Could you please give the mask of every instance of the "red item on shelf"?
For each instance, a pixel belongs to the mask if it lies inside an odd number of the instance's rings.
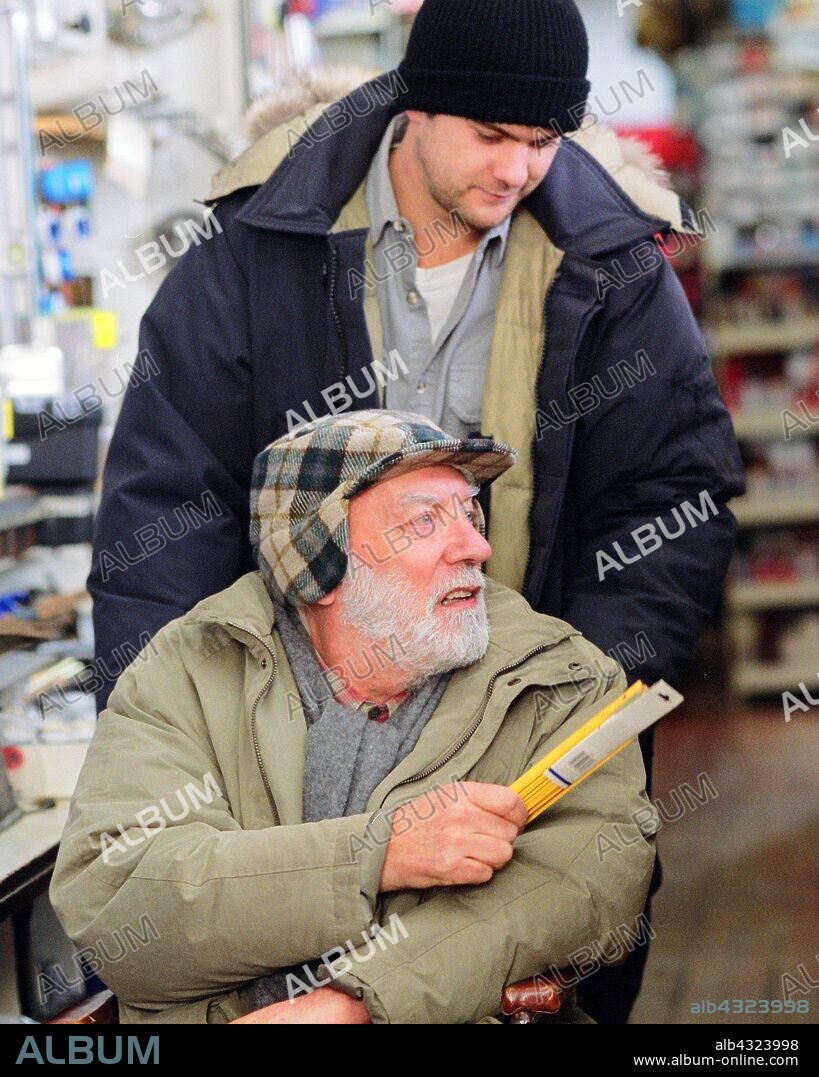
[[[694,136],[686,129],[664,125],[658,126],[632,125],[615,125],[615,131],[621,136],[640,140],[660,159],[664,168],[668,170],[695,171],[701,166],[701,150]]]
[[[721,389],[724,401],[730,412],[735,413],[741,409],[742,397],[742,391],[746,378],[746,373],[742,363],[734,359],[729,359],[723,364],[721,383]]]
[[[791,582],[798,579],[797,566],[788,558],[771,556],[760,558],[754,561],[752,568],[752,578],[759,583],[778,583]]]
[[[3,746],[2,751],[6,769],[9,771],[16,769],[22,765],[24,761],[24,756],[22,751],[16,746]]]
[[[770,69],[771,52],[769,44],[761,37],[747,41],[741,52],[740,63],[742,72],[748,74],[760,74]]]

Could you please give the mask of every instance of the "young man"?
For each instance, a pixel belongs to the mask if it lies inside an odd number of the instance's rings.
[[[497,1020],[504,987],[599,945],[605,954],[623,930],[638,927],[652,869],[654,829],[639,749],[633,743],[528,827],[525,804],[506,786],[626,687],[622,670],[564,622],[534,613],[520,595],[486,579],[480,568],[491,554],[476,494],[514,464],[514,452],[491,439],[453,439],[422,417],[381,410],[322,420],[273,443],[256,461],[251,502],[252,542],[260,568],[165,627],[120,679],[101,718],[75,793],[52,882],[50,897],[71,939],[108,956],[97,973],[117,995],[124,1021],[302,1023],[464,1023]],[[598,838],[621,833],[625,849],[601,861]],[[143,944],[115,953],[125,927],[142,929]]]
[[[309,416],[382,405],[419,411],[458,437],[479,431],[519,447],[520,464],[494,484],[486,515],[495,552],[486,569],[493,579],[522,593],[534,609],[569,620],[607,653],[634,655],[630,677],[678,679],[705,618],[714,610],[733,544],[735,523],[725,503],[742,490],[741,466],[731,424],[713,379],[705,345],[673,270],[653,243],[654,234],[691,230],[688,210],[673,194],[625,162],[613,134],[591,140],[605,167],[573,137],[555,147],[551,136],[578,128],[588,92],[586,31],[572,0],[426,0],[416,19],[401,67],[330,105],[315,107],[270,131],[214,183],[216,232],[178,261],[143,320],[140,344],[157,372],[127,391],[106,468],[89,589],[93,595],[102,709],[119,666],[112,657],[254,567],[247,535],[247,477],[256,452]],[[614,1019],[624,1019],[639,983],[639,967],[633,981],[602,992]],[[688,502],[696,516],[680,530],[674,516]],[[658,517],[675,537],[664,541]]]

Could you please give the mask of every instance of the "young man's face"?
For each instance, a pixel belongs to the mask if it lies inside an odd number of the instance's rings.
[[[550,168],[559,145],[559,138],[548,129],[510,124],[490,124],[448,115],[408,111],[407,115],[417,134],[416,155],[430,193],[436,202],[448,213],[458,210],[469,226],[482,231],[496,226],[509,217],[517,205],[539,185]]]

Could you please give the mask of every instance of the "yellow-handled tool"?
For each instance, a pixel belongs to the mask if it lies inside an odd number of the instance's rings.
[[[638,680],[616,699],[596,714],[517,779],[510,787],[521,796],[528,809],[530,822],[558,800],[575,785],[586,778],[621,750],[640,733],[683,702],[683,696],[664,681],[659,681],[649,688]]]

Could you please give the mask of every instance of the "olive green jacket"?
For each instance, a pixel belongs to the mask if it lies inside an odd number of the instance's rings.
[[[308,961],[339,947],[352,951],[338,986],[363,998],[375,1023],[465,1023],[495,1019],[503,986],[551,966],[565,967],[575,952],[634,922],[643,909],[654,857],[652,823],[639,826],[629,818],[647,805],[640,751],[633,743],[528,827],[516,842],[514,859],[485,884],[376,894],[387,838],[373,815],[456,779],[507,784],[626,686],[621,669],[563,621],[534,613],[519,594],[487,580],[491,640],[485,659],[452,675],[443,698],[413,750],[373,792],[365,814],[304,824],[301,813],[306,727],[296,687],[274,625],[274,608],[256,571],[164,627],[120,678],[99,723],[76,789],[49,893],[71,940],[109,957],[98,974],[119,998],[122,1022],[224,1022],[249,1011],[243,986],[272,969]],[[379,947],[363,943],[375,922],[392,926]],[[598,835],[615,835],[622,850],[600,857]]]

